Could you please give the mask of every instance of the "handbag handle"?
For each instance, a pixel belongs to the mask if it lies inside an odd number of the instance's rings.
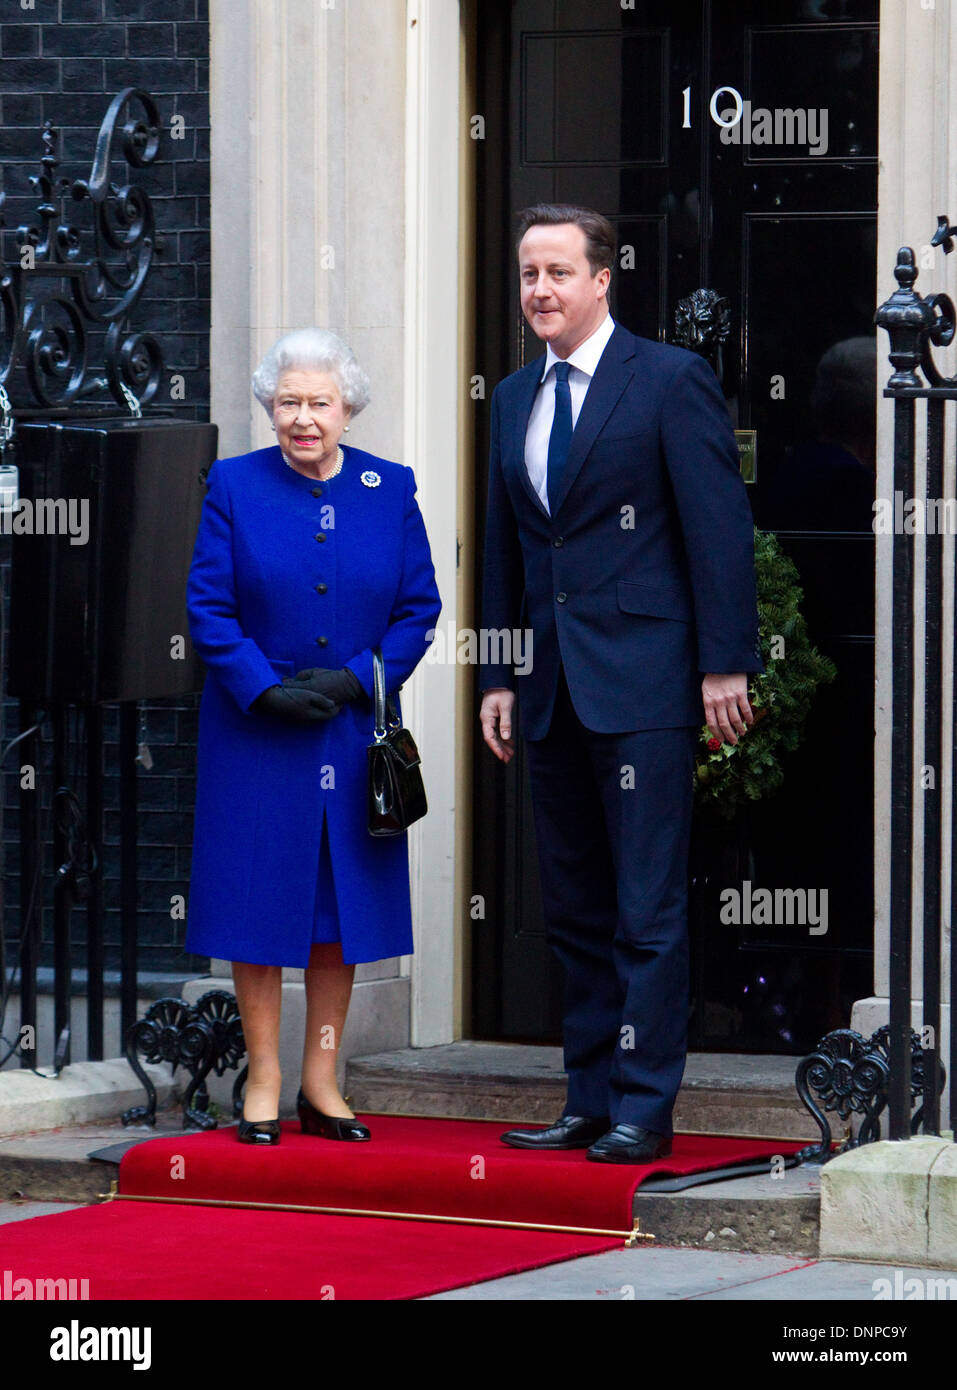
[[[392,697],[386,695],[384,663],[380,647],[376,646],[373,650],[374,702],[374,713],[375,719],[374,734],[377,742],[383,742],[386,736],[387,718],[389,727],[399,727],[400,721]]]

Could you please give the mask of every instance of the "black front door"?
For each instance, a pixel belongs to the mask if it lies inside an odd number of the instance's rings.
[[[512,234],[516,210],[536,201],[581,203],[599,209],[618,227],[621,261],[612,279],[612,313],[630,330],[661,341],[673,336],[675,303],[701,286],[716,289],[731,306],[731,337],[724,354],[723,387],[736,428],[756,431],[756,481],[748,486],[757,525],[773,530],[799,569],[811,638],[837,664],[837,680],[819,694],[800,752],[791,759],[783,788],[737,824],[733,841],[699,817],[692,858],[692,1047],[708,1050],[804,1051],[827,1029],[848,1023],[851,1001],[871,992],[872,876],[874,329],[876,242],[878,0],[675,0],[627,5],[609,0],[504,0],[479,6],[476,74],[486,137],[479,152],[478,368],[491,384],[541,351],[521,317]],[[476,885],[487,907],[473,929],[473,1032],[476,1036],[553,1040],[560,1036],[560,981],[544,940],[526,770],[521,753],[503,770],[482,746],[477,757]],[[788,926],[723,925],[718,917],[719,888],[814,890],[827,906],[826,927]],[[487,447],[488,400],[478,403],[479,456]]]

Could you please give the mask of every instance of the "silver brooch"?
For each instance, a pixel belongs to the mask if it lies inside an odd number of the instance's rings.
[[[371,488],[376,487],[381,483],[381,477],[376,471],[368,470],[362,473],[360,477],[361,482],[366,486]]]

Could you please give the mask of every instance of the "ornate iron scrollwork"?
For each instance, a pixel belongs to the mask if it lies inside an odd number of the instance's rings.
[[[217,1120],[208,1113],[209,1098],[205,1082],[211,1071],[220,1077],[228,1070],[237,1068],[245,1052],[240,1016],[234,995],[227,991],[213,990],[203,994],[192,1007],[180,998],[166,997],[155,1002],[128,1032],[126,1044],[127,1060],[146,1091],[148,1105],[128,1108],[122,1115],[123,1126],[133,1123],[155,1125],[157,1096],[152,1081],[140,1063],[140,1058],[150,1064],[169,1063],[174,1073],[180,1065],[189,1072],[191,1079],[183,1098],[184,1127],[217,1128]],[[249,1068],[244,1068],[233,1083],[232,1110],[234,1117],[241,1113],[241,1092]]]
[[[880,1117],[887,1105],[890,1068],[889,1026],[883,1025],[868,1040],[855,1030],[840,1029],[830,1032],[819,1042],[815,1051],[802,1059],[796,1068],[795,1083],[799,1097],[816,1122],[821,1134],[821,1144],[802,1149],[797,1157],[805,1162],[824,1163],[834,1156],[831,1150],[833,1138],[826,1112],[833,1112],[846,1123],[853,1113],[864,1116],[857,1136],[847,1138],[838,1153],[880,1139]],[[911,1101],[922,1094],[924,1081],[924,1054],[919,1033],[911,1031]],[[911,1132],[916,1133],[923,1119],[922,1105],[911,1118]],[[940,1087],[945,1085],[944,1068],[940,1067]]]
[[[57,179],[57,130],[47,121],[42,132],[41,172],[29,179],[38,197],[38,223],[17,228],[19,264],[9,265],[0,259],[0,383],[10,388],[17,363],[22,360],[33,401],[43,407],[66,406],[106,389],[117,403],[126,408],[130,394],[144,404],[156,394],[162,376],[162,355],[157,339],[150,333],[130,330],[127,321],[141,294],[158,245],[151,201],[145,190],[129,183],[119,187],[110,177],[111,168],[120,157],[135,169],[153,163],[160,146],[159,111],[149,92],[127,86],[114,97],[101,125],[89,179]],[[68,192],[77,202],[89,200],[93,208],[93,253],[83,259],[81,230],[66,220],[63,205]],[[88,364],[90,328],[104,331],[104,375],[90,375]]]

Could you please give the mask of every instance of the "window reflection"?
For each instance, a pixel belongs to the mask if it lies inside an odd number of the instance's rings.
[[[763,499],[764,525],[773,529],[824,531],[871,531],[875,490],[875,467],[876,339],[870,336],[849,338],[832,344],[818,360],[809,397],[811,438],[786,446],[782,463],[773,473]]]

